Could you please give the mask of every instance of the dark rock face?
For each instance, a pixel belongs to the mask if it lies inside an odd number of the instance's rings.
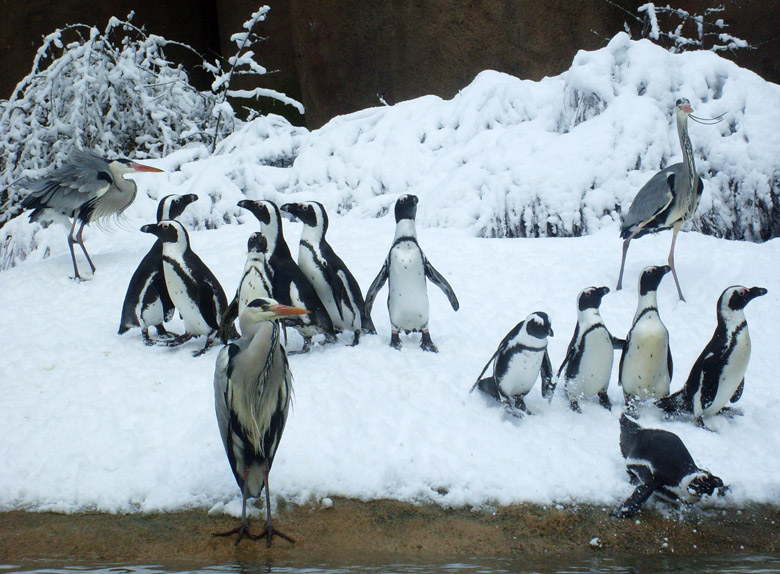
[[[641,25],[630,16],[643,1],[624,0],[585,2],[566,0],[486,0],[465,2],[458,0],[342,0],[333,3],[314,0],[272,0],[255,4],[241,0],[213,0],[205,2],[166,0],[150,3],[127,0],[51,2],[0,0],[0,50],[5,59],[0,71],[0,97],[8,97],[16,84],[29,70],[42,36],[68,23],[94,24],[102,28],[112,14],[123,17],[135,9],[134,22],[149,32],[189,44],[202,53],[230,55],[236,51],[229,35],[241,30],[241,24],[264,2],[272,9],[257,31],[268,40],[255,47],[258,61],[270,71],[258,81],[262,87],[274,89],[301,101],[306,107],[305,124],[314,129],[335,116],[386,102],[390,104],[427,94],[450,98],[486,68],[533,80],[565,71],[578,50],[598,49],[628,23],[637,38]],[[758,48],[725,54],[771,81],[780,82],[780,61],[775,56],[780,43],[780,14],[775,3],[762,0],[677,0],[675,6],[700,14],[709,6],[725,5],[722,17],[730,26],[727,31]],[[305,120],[291,107],[267,101],[259,103],[262,111],[280,113],[299,125]],[[199,88],[207,88],[209,80],[193,66],[197,63],[183,56]],[[238,81],[245,89],[257,85],[257,78]]]

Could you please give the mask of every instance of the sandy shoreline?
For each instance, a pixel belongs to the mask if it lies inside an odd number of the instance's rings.
[[[387,500],[367,501],[336,499],[332,508],[286,505],[275,520],[276,526],[297,540],[294,545],[277,538],[269,550],[264,542],[242,541],[238,548],[227,538],[213,538],[210,533],[231,528],[236,520],[228,515],[208,515],[205,511],[117,515],[91,513],[67,515],[18,511],[0,513],[0,564],[21,564],[42,560],[127,563],[187,563],[216,564],[273,559],[304,561],[338,561],[344,555],[383,557],[390,560],[467,559],[471,557],[514,558],[521,556],[580,555],[584,553],[690,555],[719,553],[780,554],[780,507],[765,505],[723,509],[697,510],[671,518],[647,509],[637,519],[621,520],[610,517],[608,508],[589,506],[554,508],[524,505],[478,510],[448,509],[432,505],[415,505]]]

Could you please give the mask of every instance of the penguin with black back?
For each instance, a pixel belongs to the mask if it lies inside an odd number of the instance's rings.
[[[158,239],[141,261],[131,278],[124,300],[118,334],[123,334],[134,327],[141,327],[144,342],[149,345],[154,344],[148,333],[149,327],[154,326],[158,337],[171,338],[177,336],[167,332],[163,324],[173,318],[175,307],[166,288],[163,269],[162,241]],[[172,194],[164,197],[159,201],[156,216],[157,223],[164,220],[177,220],[187,207],[199,198],[194,194],[180,195]]]
[[[662,279],[672,269],[667,265],[646,267],[640,275],[638,305],[619,363],[619,379],[618,384],[622,386],[626,404],[634,404],[637,399],[660,398],[669,394],[673,370],[673,364],[669,341],[669,333],[658,313],[657,290]]]
[[[370,316],[372,307],[379,290],[388,281],[388,298],[387,303],[392,327],[390,347],[401,349],[400,333],[422,332],[421,347],[424,351],[439,352],[432,341],[429,330],[429,305],[426,280],[430,280],[445,293],[452,307],[456,312],[459,308],[459,303],[453,289],[443,276],[431,265],[418,243],[415,222],[418,199],[416,195],[404,194],[396,201],[395,208],[396,229],[393,242],[381,269],[369,288],[365,302],[366,315]]]
[[[236,338],[235,321],[246,308],[249,303],[255,299],[273,299],[272,279],[273,275],[268,260],[268,248],[266,239],[260,231],[251,234],[247,242],[247,256],[242,276],[234,297],[221,319],[218,336],[225,345],[230,340]]]
[[[312,338],[318,334],[324,334],[326,344],[337,342],[335,329],[328,313],[313,286],[292,257],[283,234],[281,213],[277,205],[269,200],[243,200],[238,202],[238,206],[248,210],[256,217],[261,226],[261,231],[267,242],[267,260],[271,273],[273,298],[283,305],[293,306],[307,309],[311,313],[293,318],[285,318],[284,322],[298,331],[305,340],[301,352],[306,352],[310,349]]]
[[[740,399],[744,389],[744,378],[751,352],[751,342],[744,310],[745,306],[755,298],[767,294],[767,289],[760,287],[747,288],[740,285],[727,287],[719,297],[717,305],[717,324],[714,334],[695,362],[682,389],[671,395],[656,401],[656,405],[671,415],[691,413],[700,426],[705,426],[705,420],[719,413],[732,413],[737,410],[726,406],[730,403],[735,403]]]
[[[611,375],[615,349],[622,349],[626,342],[612,336],[605,325],[599,311],[602,299],[610,290],[607,286],[586,288],[578,295],[578,313],[576,327],[564,360],[559,369],[556,378],[564,381],[564,389],[572,410],[580,412],[579,400],[585,397],[598,396],[599,403],[607,410],[611,410],[611,403],[607,391]]]
[[[219,326],[219,321],[227,306],[226,296],[216,277],[200,258],[191,248],[187,231],[180,222],[173,220],[164,220],[158,223],[146,225],[141,228],[142,232],[156,235],[162,242],[163,265],[166,287],[173,303],[180,313],[185,325],[185,333],[175,338],[161,342],[167,346],[177,346],[196,336],[207,335],[206,344],[200,351],[194,352],[192,356],[200,356],[210,349]]]
[[[360,333],[376,334],[376,330],[370,317],[365,312],[365,302],[358,282],[342,260],[334,251],[325,237],[329,224],[327,212],[321,203],[314,201],[284,204],[279,208],[301,221],[304,225],[300,239],[297,264],[313,286],[328,312],[336,330],[354,332],[352,346],[359,344]]]
[[[545,312],[538,311],[530,314],[525,320],[520,322],[507,334],[483,369],[471,391],[478,389],[502,403],[510,414],[518,418],[531,413],[525,405],[524,398],[531,390],[536,380],[541,374],[542,384],[542,396],[550,401],[553,397],[555,386],[552,380],[552,368],[547,349],[547,338],[553,336],[553,331],[549,317]],[[492,367],[492,376],[482,378],[487,370]]]
[[[654,495],[658,498],[667,502],[689,505],[699,501],[703,495],[712,496],[717,489],[719,496],[725,495],[728,489],[722,479],[698,467],[681,439],[674,433],[658,429],[643,428],[624,412],[620,420],[620,450],[625,459],[630,482],[637,486],[632,494],[611,514],[616,517],[625,518],[636,515],[647,500]]]

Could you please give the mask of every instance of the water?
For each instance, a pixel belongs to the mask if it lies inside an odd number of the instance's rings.
[[[23,572],[34,572],[42,574],[69,574],[80,573],[115,574],[167,574],[182,573],[205,574],[510,574],[514,573],[565,574],[597,573],[620,574],[686,573],[709,574],[757,574],[780,573],[780,556],[752,555],[736,555],[700,557],[678,557],[670,555],[606,557],[598,554],[585,557],[567,558],[556,557],[545,560],[522,560],[476,559],[463,562],[436,562],[340,564],[320,563],[304,564],[273,560],[208,566],[202,565],[185,566],[105,564],[60,565],[52,561],[17,565],[0,565],[0,574]]]

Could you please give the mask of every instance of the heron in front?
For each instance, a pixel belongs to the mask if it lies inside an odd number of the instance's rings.
[[[90,223],[120,214],[134,201],[137,191],[136,183],[123,177],[131,172],[161,172],[162,170],[123,159],[108,160],[90,151],[76,149],[62,166],[54,170],[46,177],[35,180],[28,178],[19,183],[30,192],[21,203],[22,208],[31,210],[29,221],[48,220],[63,216],[73,220],[68,239],[75,274],[73,279],[82,280],[78,270],[73,244],[79,244],[93,273],[97,270],[87,251],[82,238],[84,227]]]
[[[655,174],[637,193],[621,226],[621,238],[624,238],[621,266],[616,289],[621,290],[627,250],[632,239],[667,229],[674,229],[668,260],[676,285],[680,300],[685,301],[679,282],[674,263],[674,252],[677,235],[683,223],[692,218],[698,206],[703,189],[703,181],[696,173],[691,141],[688,134],[687,121],[689,117],[695,121],[709,125],[720,122],[724,114],[715,118],[699,118],[692,115],[693,110],[688,99],[682,98],[677,100],[675,109],[678,134],[683,154],[683,162],[673,164]]]
[[[213,536],[228,536],[237,533],[236,546],[245,535],[253,541],[267,536],[267,545],[271,546],[273,535],[279,536],[293,543],[292,538],[274,528],[272,523],[268,479],[271,466],[285,426],[292,392],[292,376],[284,348],[281,343],[279,319],[309,313],[305,309],[283,305],[271,298],[258,298],[251,302],[239,317],[240,339],[223,347],[217,358],[214,379],[216,415],[223,443],[235,478],[242,492],[242,513],[239,525],[231,530]],[[246,515],[247,498],[258,498],[265,489],[266,521],[264,531],[258,535],[251,534]]]

